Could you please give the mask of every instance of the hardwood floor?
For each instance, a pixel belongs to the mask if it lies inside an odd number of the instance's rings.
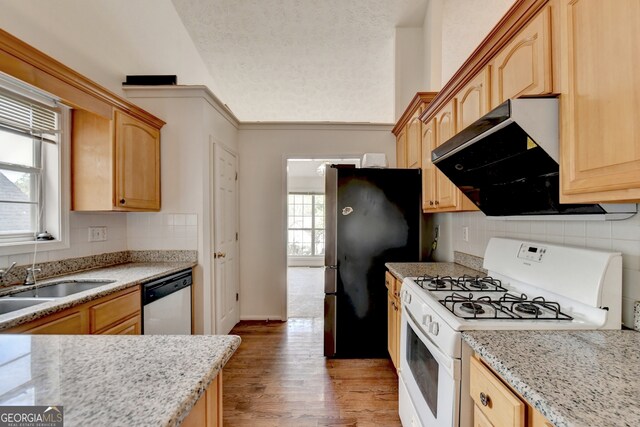
[[[284,426],[308,427],[325,426],[382,426],[387,427],[400,426],[397,401],[397,376],[389,359],[327,359],[323,357],[323,320],[316,318],[295,318],[285,322],[241,322],[230,333],[242,336],[242,344],[224,369],[224,427],[244,426],[259,427]]]

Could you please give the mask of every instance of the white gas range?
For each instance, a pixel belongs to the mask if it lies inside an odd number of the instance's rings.
[[[467,427],[472,425],[472,401],[469,395],[468,376],[470,349],[462,344],[462,330],[536,329],[621,329],[622,256],[618,253],[499,238],[492,238],[485,251],[484,268],[490,273],[485,277],[434,277],[404,278],[401,297],[403,306],[401,332],[400,391],[399,411],[403,426]]]

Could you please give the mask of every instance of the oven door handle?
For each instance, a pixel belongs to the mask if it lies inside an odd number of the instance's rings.
[[[408,327],[411,327],[418,337],[423,343],[427,349],[432,355],[439,365],[445,369],[454,380],[460,380],[461,372],[461,362],[460,360],[444,354],[430,338],[425,334],[422,331],[417,325],[416,321],[408,310],[402,310],[402,316]]]

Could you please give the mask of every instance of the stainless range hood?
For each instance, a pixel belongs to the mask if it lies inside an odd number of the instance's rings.
[[[525,98],[508,100],[432,151],[432,161],[459,189],[489,217],[508,217],[550,219],[612,220],[629,218],[637,212],[637,204],[560,204],[559,199],[558,100],[554,98]]]

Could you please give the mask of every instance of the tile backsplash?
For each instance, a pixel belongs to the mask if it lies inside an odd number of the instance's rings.
[[[182,250],[197,250],[198,246],[198,218],[197,214],[151,213],[129,213],[127,216],[127,248],[130,250],[165,250],[169,249]]]
[[[519,220],[514,221],[488,219],[482,212],[452,213],[451,229],[453,250],[477,256],[483,257],[486,246],[491,237],[504,237],[615,251],[621,252],[623,257],[623,321],[626,326],[633,327],[634,323],[633,314],[635,301],[640,300],[640,213],[623,221],[559,221],[539,220],[535,221]],[[468,241],[464,241],[464,230],[466,226]]]

